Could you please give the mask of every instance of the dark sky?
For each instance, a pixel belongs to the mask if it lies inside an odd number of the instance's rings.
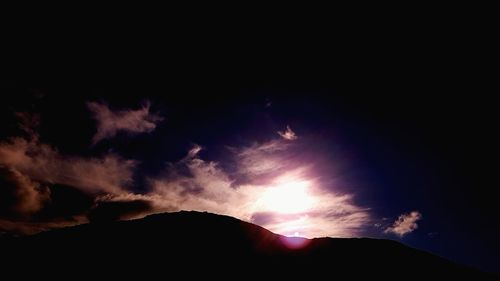
[[[487,59],[482,48],[463,41],[475,40],[475,34],[464,31],[423,33],[374,33],[366,30],[366,37],[339,40],[339,44],[325,45],[335,34],[324,40],[303,39],[289,34],[281,40],[271,36],[259,39],[238,37],[223,49],[209,43],[217,40],[209,36],[173,44],[164,50],[152,40],[150,48],[123,47],[125,36],[102,47],[70,38],[65,46],[48,51],[43,48],[14,60],[12,71],[0,79],[1,101],[0,137],[4,146],[18,135],[32,144],[25,152],[38,161],[50,160],[59,174],[47,176],[54,171],[37,172],[19,164],[2,160],[2,204],[13,208],[0,208],[0,222],[10,226],[18,222],[25,227],[44,224],[50,226],[90,220],[126,218],[154,210],[147,198],[107,199],[106,194],[116,186],[126,185],[131,194],[148,194],[151,190],[151,179],[162,174],[162,181],[180,184],[195,196],[202,185],[184,186],[184,179],[194,177],[192,170],[186,171],[184,160],[189,150],[199,145],[202,149],[191,161],[197,160],[216,163],[224,175],[234,180],[256,183],[235,166],[231,148],[241,153],[258,145],[285,141],[277,133],[289,126],[298,137],[293,151],[279,158],[299,163],[315,162],[314,172],[322,179],[340,179],[339,192],[353,195],[352,206],[366,208],[370,218],[361,227],[359,235],[394,239],[451,259],[487,270],[497,271],[500,263],[500,232],[498,199],[495,195],[497,186],[497,104],[494,99]],[[114,113],[146,108],[155,127],[136,133],[120,129],[94,143],[97,120],[89,108],[89,101],[104,106]],[[79,168],[62,168],[58,165],[84,167],[85,173],[100,165],[86,159],[104,159],[105,155],[112,155],[118,170],[128,170],[124,158],[137,161],[129,180],[118,179],[111,184],[99,176],[98,191],[89,191],[88,185],[79,179],[68,180],[65,174],[75,173]],[[384,231],[401,215],[417,210],[421,216],[417,228],[401,236]],[[27,208],[16,189],[23,188],[19,176],[41,185],[36,190],[42,206]],[[28,129],[21,130],[22,118],[33,120]]]

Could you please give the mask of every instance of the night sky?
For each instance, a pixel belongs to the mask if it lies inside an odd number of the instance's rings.
[[[194,46],[177,46],[161,57],[145,52],[130,58],[127,51],[108,47],[96,57],[93,52],[76,55],[67,50],[54,62],[50,56],[34,61],[33,67],[18,67],[0,80],[0,232],[6,235],[30,234],[53,228],[90,222],[137,218],[153,213],[186,209],[226,214],[255,223],[284,235],[382,238],[395,240],[484,270],[497,271],[500,263],[500,228],[498,220],[496,152],[497,106],[485,81],[490,76],[476,64],[476,57],[463,55],[464,49],[437,39],[413,44],[407,37],[398,45],[382,46],[375,44],[367,51],[361,41],[334,52],[323,49],[315,51],[313,42],[306,50],[301,48],[267,47],[251,41],[240,52],[228,53],[207,48],[198,53]]]

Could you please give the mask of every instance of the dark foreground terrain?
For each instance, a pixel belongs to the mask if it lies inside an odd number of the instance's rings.
[[[83,225],[51,231],[28,237],[3,238],[0,242],[2,280],[12,280],[16,277],[26,277],[75,280],[83,278],[100,280],[104,278],[112,279],[125,278],[144,280],[182,280],[191,278],[244,280],[250,279],[337,280],[350,280],[359,278],[365,280],[405,280],[455,278],[462,280],[497,280],[493,277],[464,266],[459,265],[428,253],[417,250],[391,240],[322,238],[318,239],[287,238],[273,233],[261,227],[230,217],[198,212],[179,212],[153,215],[137,220]]]

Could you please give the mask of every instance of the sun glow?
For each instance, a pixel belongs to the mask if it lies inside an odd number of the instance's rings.
[[[293,214],[305,212],[311,209],[314,203],[314,199],[309,193],[309,181],[289,181],[270,187],[264,192],[259,200],[259,204],[266,210],[283,214]]]

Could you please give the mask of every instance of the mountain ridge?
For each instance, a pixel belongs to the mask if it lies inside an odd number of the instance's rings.
[[[227,216],[195,211],[183,211],[150,215],[141,219],[122,221],[92,223],[44,232],[32,236],[2,239],[3,257],[9,257],[2,261],[3,269],[21,272],[23,266],[38,268],[41,275],[51,273],[46,268],[58,268],[57,272],[65,276],[65,270],[82,272],[82,265],[94,265],[85,267],[84,274],[101,274],[113,276],[154,276],[161,268],[172,274],[186,273],[202,276],[218,276],[222,278],[231,271],[244,271],[247,276],[267,274],[294,279],[302,276],[313,277],[328,276],[353,278],[381,276],[389,280],[432,277],[447,278],[473,278],[477,280],[495,280],[492,276],[423,251],[411,248],[393,240],[362,238],[331,238],[327,237],[310,239],[278,235],[262,227]]]

